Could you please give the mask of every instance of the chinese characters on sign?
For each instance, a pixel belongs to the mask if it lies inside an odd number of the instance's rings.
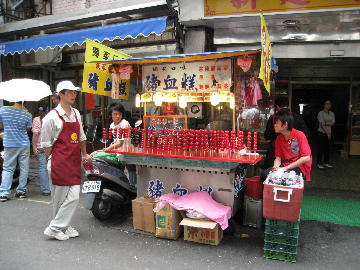
[[[111,96],[112,84],[113,82],[111,77],[111,73],[109,73],[109,64],[101,63],[84,63],[83,82],[82,86],[83,92],[100,95],[107,96]],[[130,56],[119,51],[113,49],[91,40],[86,40],[85,61],[99,61],[103,60],[124,59],[129,58]],[[116,81],[119,92],[118,99],[128,99],[128,95],[130,86],[130,79],[121,79],[118,81]]]
[[[163,182],[162,182],[158,179],[150,181],[149,180],[148,192],[148,196],[152,198],[157,198],[161,197],[162,193],[163,192],[165,188],[164,187]]]
[[[185,188],[181,186],[182,185],[178,183],[177,182],[176,187],[175,186],[172,190],[174,194],[181,196],[188,194],[188,189]]]
[[[156,198],[158,198],[162,196],[165,192],[165,183],[158,179],[154,179],[156,180],[150,180],[148,183],[147,192],[149,197]],[[191,190],[185,187],[178,183],[176,183],[176,186],[171,188],[172,193],[181,196],[188,194]],[[201,185],[199,185],[197,189],[197,191],[204,191],[208,193],[211,196],[213,192],[213,188],[210,187],[206,188]]]
[[[190,93],[205,92],[213,90],[224,91],[229,91],[232,83],[231,78],[231,59],[221,59],[223,60],[211,61],[200,61],[185,63],[172,63],[149,65],[143,65],[143,87],[146,92],[154,92],[158,91],[165,92],[182,92],[186,91]]]
[[[187,116],[185,115],[176,115],[172,116],[144,116],[145,128],[148,129],[148,128],[155,129],[165,129],[163,128],[172,129],[182,129],[187,128]]]
[[[205,191],[206,192],[211,196],[213,192],[213,190],[210,186],[207,188],[206,188],[201,185],[200,186],[199,184],[198,191]]]
[[[221,1],[215,0],[204,0],[204,13],[205,17],[217,16],[236,15],[264,13],[286,12],[291,13],[300,11],[317,12],[320,10],[331,10],[349,8],[360,7],[360,0],[286,0],[225,0]]]

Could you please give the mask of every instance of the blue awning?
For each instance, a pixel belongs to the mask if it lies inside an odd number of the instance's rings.
[[[135,38],[140,35],[147,37],[151,34],[161,35],[164,31],[166,27],[166,21],[167,17],[162,17],[156,18],[121,23],[98,27],[89,28],[80,30],[72,31],[50,35],[8,42],[4,43],[0,43],[0,55],[5,55],[25,52],[36,51],[40,49],[45,50],[48,48],[62,47],[66,46],[71,46],[75,44],[81,45],[85,42],[85,38],[101,42],[105,40],[124,39],[128,37]]]

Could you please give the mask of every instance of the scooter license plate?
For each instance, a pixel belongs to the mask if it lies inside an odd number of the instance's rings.
[[[89,192],[95,193],[99,192],[101,187],[101,181],[85,181],[82,186],[82,193],[91,193]]]

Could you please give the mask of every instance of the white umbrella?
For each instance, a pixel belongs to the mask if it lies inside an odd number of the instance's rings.
[[[49,85],[48,85],[42,81],[29,79],[14,79],[4,82],[0,82],[0,99],[6,100],[10,102],[36,101],[38,101],[43,98],[52,94],[51,90]]]

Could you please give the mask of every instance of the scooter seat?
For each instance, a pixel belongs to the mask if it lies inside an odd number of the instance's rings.
[[[110,159],[104,158],[95,158],[97,159],[105,161],[106,163],[113,167],[114,167],[118,168],[123,171],[125,167],[122,163],[114,161]]]

